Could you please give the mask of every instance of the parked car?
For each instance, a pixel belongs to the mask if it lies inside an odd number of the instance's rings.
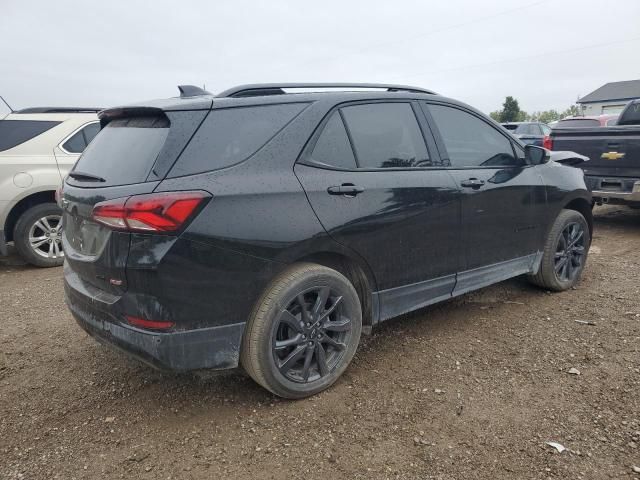
[[[640,99],[629,103],[620,115],[614,126],[594,126],[562,128],[562,123],[552,131],[547,147],[554,150],[571,150],[590,158],[591,160],[579,166],[584,169],[587,186],[592,190],[594,199],[598,203],[607,203],[624,204],[634,207],[640,207]]]
[[[101,341],[113,345],[154,366],[172,370],[244,368],[254,380],[278,396],[298,399],[318,392],[333,384],[352,360],[362,334],[387,319],[521,274],[548,290],[567,290],[576,284],[585,265],[592,232],[591,199],[580,170],[549,161],[548,151],[519,141],[485,115],[464,104],[416,87],[358,84],[269,84],[236,87],[214,96],[195,87],[181,87],[182,97],[110,109],[99,113],[103,127],[65,180],[61,201],[64,211],[65,288],[67,304],[81,327]],[[332,91],[294,93],[298,88]]]
[[[511,122],[507,123],[502,123],[502,126],[518,138],[519,138],[522,143],[526,144],[530,144],[538,146],[542,146],[544,136],[549,134],[551,130],[550,127],[543,123],[539,122]]]
[[[557,121],[553,128],[572,128],[595,127],[611,126],[615,125],[619,115],[615,114],[604,114],[606,115],[592,116],[579,116],[567,117]]]
[[[62,179],[100,128],[97,116],[98,108],[60,108],[46,107],[25,109],[13,112],[0,121],[0,256],[8,253],[7,243],[13,242],[18,252],[27,262],[40,267],[59,266],[64,261],[60,232],[61,211],[55,202],[55,191],[61,187]]]

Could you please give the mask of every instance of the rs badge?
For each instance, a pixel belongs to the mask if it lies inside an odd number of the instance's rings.
[[[623,158],[626,155],[623,153],[621,153],[613,151],[611,152],[606,152],[601,155],[601,158],[604,159],[611,160],[615,160]]]

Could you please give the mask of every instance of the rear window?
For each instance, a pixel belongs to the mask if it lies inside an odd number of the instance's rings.
[[[107,181],[95,186],[108,186],[138,183],[145,181],[169,133],[169,120],[163,116],[146,116],[144,117],[131,117],[113,120],[106,125],[88,146],[74,167],[74,171],[91,174],[105,179]]]
[[[566,120],[561,120],[556,124],[554,128],[565,128],[570,127],[568,128],[593,127],[600,127],[600,122],[596,119],[568,119]]]
[[[0,120],[0,151],[11,149],[43,133],[62,122],[56,121],[15,120],[14,120]]]
[[[214,170],[230,166],[239,163],[253,155],[271,139],[308,105],[294,102],[294,104],[285,104],[244,107],[212,110],[207,117],[170,172],[168,177],[175,177],[195,174]]]
[[[640,103],[632,103],[624,110],[622,114],[618,119],[617,125],[631,125],[640,124]]]
[[[514,131],[518,129],[519,125],[520,124],[502,124],[502,126],[506,129],[510,131]]]

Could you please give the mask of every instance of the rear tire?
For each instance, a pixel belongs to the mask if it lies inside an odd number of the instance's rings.
[[[13,235],[16,249],[23,259],[34,266],[43,267],[53,267],[62,265],[64,258],[60,235],[61,209],[54,203],[44,203],[33,206],[23,213],[16,224]]]
[[[546,289],[554,291],[564,291],[574,286],[579,280],[586,263],[591,240],[588,224],[583,215],[573,210],[562,210],[556,219],[545,242],[541,263],[537,273],[528,277],[531,283]]]
[[[291,266],[273,280],[256,305],[247,324],[241,352],[241,365],[256,382],[276,395],[291,399],[299,399],[313,395],[331,386],[340,376],[351,362],[359,342],[362,326],[362,316],[359,298],[353,286],[346,277],[332,269],[312,263],[299,263]]]

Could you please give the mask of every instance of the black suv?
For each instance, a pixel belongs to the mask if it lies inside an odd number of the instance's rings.
[[[419,88],[392,85],[344,84],[270,84],[237,87],[215,96],[195,87],[181,87],[181,97],[101,111],[101,130],[65,180],[60,202],[63,209],[66,301],[80,325],[98,340],[115,345],[155,367],[174,370],[243,368],[261,385],[282,397],[301,398],[328,388],[353,359],[361,334],[389,318],[525,273],[536,284],[550,290],[566,290],[576,283],[586,262],[592,230],[591,201],[581,170],[550,161],[547,150],[523,145],[502,127],[469,106]],[[323,91],[295,93],[300,88]]]

